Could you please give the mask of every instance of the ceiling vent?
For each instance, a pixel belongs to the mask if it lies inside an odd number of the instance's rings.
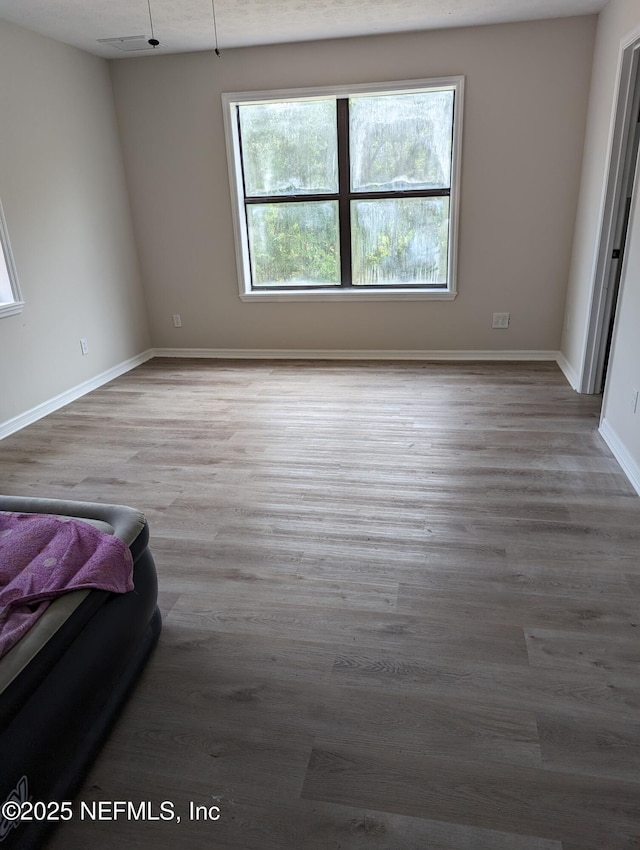
[[[146,50],[153,50],[164,45],[160,44],[152,45],[144,34],[143,35],[130,36],[113,38],[96,39],[100,43],[109,45],[125,52],[132,52]]]

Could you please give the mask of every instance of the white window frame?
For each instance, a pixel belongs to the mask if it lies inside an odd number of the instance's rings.
[[[11,248],[3,210],[0,202],[0,318],[17,314],[23,310],[24,306],[16,269]]]
[[[360,85],[227,93],[222,94],[223,113],[233,217],[234,236],[240,298],[244,301],[288,301],[453,300],[457,293],[457,265],[464,80],[463,75],[442,78],[388,82]],[[448,284],[441,287],[429,287],[392,285],[366,288],[354,287],[341,291],[339,287],[329,290],[287,288],[257,291],[252,289],[247,226],[244,210],[244,197],[240,143],[236,107],[243,104],[260,103],[266,101],[306,100],[316,98],[355,96],[365,94],[398,94],[427,89],[453,89],[455,94],[452,142],[452,160],[449,222]]]

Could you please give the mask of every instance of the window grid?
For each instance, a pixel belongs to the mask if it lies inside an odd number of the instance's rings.
[[[458,244],[464,76],[310,88],[223,93],[222,97],[240,298],[247,301],[454,300],[457,293]],[[344,107],[353,109],[351,120],[353,163],[349,169],[348,121],[342,133],[338,163],[337,128],[331,116]],[[321,110],[303,104],[321,100],[332,108]],[[391,107],[388,137],[385,98]],[[350,278],[349,254],[353,248],[353,283]],[[447,99],[431,101],[430,94],[445,93]],[[415,101],[401,102],[404,95],[418,95]],[[352,233],[347,237],[349,217],[353,216]],[[245,192],[249,179],[253,194]],[[366,102],[369,95],[380,104]],[[263,112],[252,110],[265,104]],[[245,180],[245,153],[248,171]]]
[[[338,288],[362,291],[365,287],[359,284],[354,285],[352,279],[353,266],[352,255],[351,205],[353,200],[380,200],[406,198],[450,197],[451,192],[450,187],[434,189],[360,191],[354,192],[351,188],[350,122],[348,98],[336,98],[336,126],[338,157],[339,191],[335,193],[256,195],[252,196],[247,193],[242,142],[242,130],[240,118],[240,104],[236,108],[236,117],[242,167],[242,182],[244,198],[246,225],[249,231],[248,207],[254,204],[317,203],[324,201],[338,202],[339,212],[339,233],[341,280],[340,284],[315,284],[309,288],[315,291],[325,289],[334,290]],[[252,287],[255,291],[264,290],[271,291],[273,287],[254,283],[253,259],[249,250]],[[428,284],[419,282],[405,285],[423,288],[440,288],[440,284]],[[455,92],[453,106],[455,116]],[[452,137],[454,123],[452,120]]]

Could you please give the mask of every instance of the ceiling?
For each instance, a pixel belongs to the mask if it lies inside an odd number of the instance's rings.
[[[212,0],[146,0],[0,0],[0,18],[106,58],[117,58],[214,49],[214,7],[219,50],[235,47],[321,39],[573,16],[600,12],[608,0]],[[154,50],[146,42],[151,36],[150,9],[154,35],[162,44]],[[98,39],[123,39],[117,46],[101,43]],[[124,47],[145,48],[134,52],[124,51]],[[138,42],[127,40],[133,36],[143,36]]]

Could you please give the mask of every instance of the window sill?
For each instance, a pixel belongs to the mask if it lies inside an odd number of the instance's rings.
[[[17,301],[15,302],[0,304],[0,318],[2,318],[21,313],[26,303],[22,301]]]
[[[431,300],[452,300],[456,299],[456,293],[449,290],[422,290],[410,288],[382,288],[370,289],[349,289],[340,291],[336,290],[265,290],[240,293],[241,300],[246,302],[257,301],[350,301],[408,301]]]

